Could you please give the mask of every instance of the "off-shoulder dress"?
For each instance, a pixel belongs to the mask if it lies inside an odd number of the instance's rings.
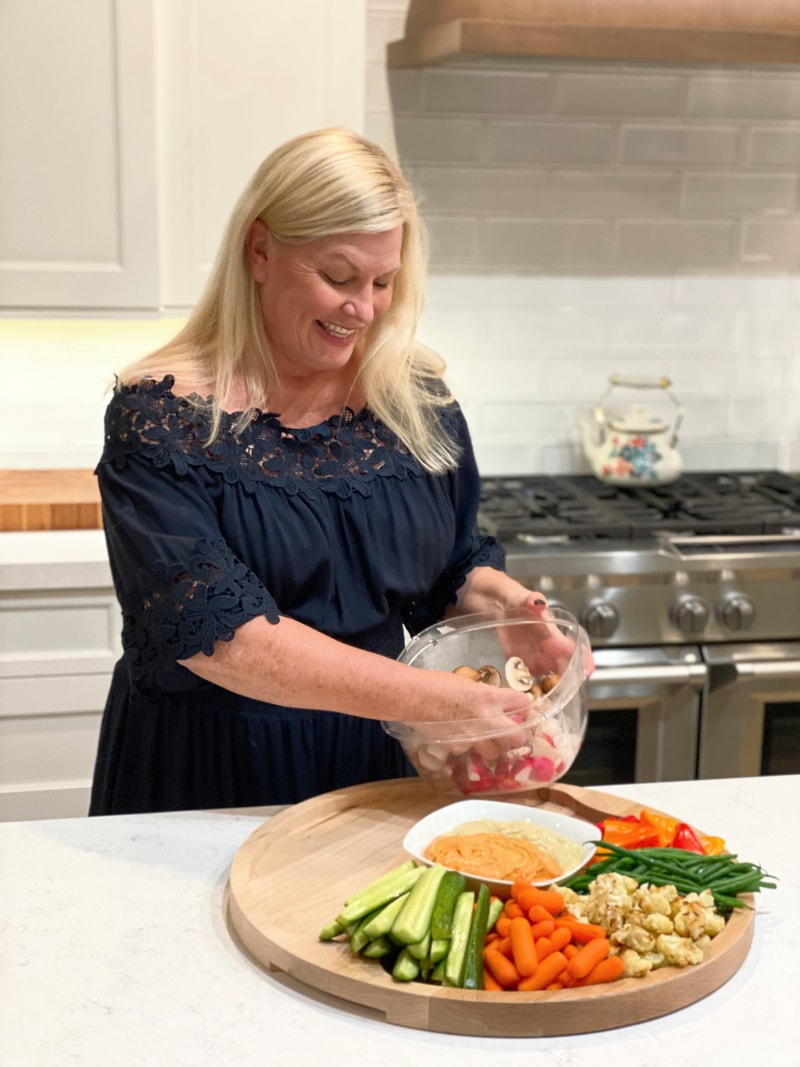
[[[193,400],[172,394],[173,377],[116,390],[106,410],[104,449],[97,469],[111,570],[122,613],[122,656],[115,668],[101,726],[91,800],[91,814],[283,804],[352,784],[414,774],[403,753],[376,720],[330,712],[282,707],[244,698],[199,678],[177,662],[200,652],[211,655],[217,642],[231,639],[237,627],[259,615],[275,624],[288,616],[347,644],[390,657],[399,656],[406,637],[439,619],[473,566],[504,567],[503,547],[478,531],[479,479],[467,426],[457,403],[441,409],[441,417],[463,451],[459,468],[443,476],[426,473],[393,433],[367,410],[344,412],[314,427],[285,428],[276,414],[259,413],[243,432],[234,433],[234,416],[225,415],[221,433],[209,447],[208,416]]]

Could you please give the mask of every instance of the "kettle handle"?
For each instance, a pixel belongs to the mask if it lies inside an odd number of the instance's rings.
[[[607,400],[614,388],[619,386],[640,389],[661,388],[676,408],[676,415],[669,444],[674,448],[678,439],[678,433],[684,417],[684,409],[671,390],[672,383],[670,377],[651,378],[613,374],[608,378],[609,384],[607,389],[596,405],[594,411],[595,417],[598,423],[604,430],[607,426],[607,420],[602,406]]]

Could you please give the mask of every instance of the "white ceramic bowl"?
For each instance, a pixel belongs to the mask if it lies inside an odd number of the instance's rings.
[[[460,825],[477,820],[488,819],[506,822],[524,820],[552,831],[582,846],[584,852],[580,862],[557,878],[556,882],[564,881],[582,869],[594,856],[597,847],[589,842],[600,839],[600,831],[593,823],[570,816],[522,804],[478,799],[459,801],[436,810],[415,823],[403,838],[403,848],[419,863],[430,866],[432,862],[424,856],[425,848],[438,836],[450,833]],[[472,877],[469,872],[463,872],[472,886],[484,881],[493,893],[504,898],[508,896],[512,881]],[[553,879],[532,883],[543,887],[552,884]]]

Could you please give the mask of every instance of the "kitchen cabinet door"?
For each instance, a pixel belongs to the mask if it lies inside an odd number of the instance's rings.
[[[155,163],[153,0],[70,0],[67,4],[45,0],[1,0],[0,11],[0,305],[6,308],[133,309],[157,308],[159,295]]]
[[[159,149],[162,269],[162,301],[166,308],[183,309],[193,305],[202,289],[233,206],[256,167],[277,146],[290,137],[316,128],[339,125],[363,131],[366,34],[366,0],[293,0],[281,3],[253,0],[163,0],[157,5]]]

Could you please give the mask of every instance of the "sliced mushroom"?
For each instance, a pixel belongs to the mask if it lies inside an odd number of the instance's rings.
[[[502,680],[499,670],[492,665],[483,665],[479,670],[480,681],[484,683],[497,687],[502,686]]]
[[[519,657],[511,657],[506,661],[505,668],[505,673],[506,679],[510,687],[518,691],[529,692],[535,682],[524,661]]]
[[[542,678],[540,683],[543,693],[549,693],[560,681],[560,676],[556,673],[549,673]]]
[[[481,680],[481,676],[479,670],[467,665],[463,665],[454,669],[453,673],[467,678],[473,681],[477,682]]]

